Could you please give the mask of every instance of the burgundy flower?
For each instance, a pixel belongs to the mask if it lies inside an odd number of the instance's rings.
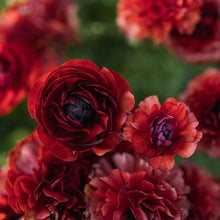
[[[10,169],[7,176],[7,180],[5,185],[8,195],[8,200],[10,205],[17,214],[23,214],[26,219],[37,219],[41,220],[58,219],[64,220],[65,219],[81,219],[81,213],[85,206],[84,198],[82,190],[87,182],[88,164],[80,154],[80,163],[76,162],[65,162],[58,159],[48,152],[45,147],[39,146],[39,139],[36,140],[37,137],[35,132],[34,136],[31,136],[23,140],[9,155]]]
[[[134,37],[142,40],[148,37],[152,38],[156,42],[154,43],[159,43],[165,41],[169,35],[171,31],[175,28],[181,33],[187,35],[192,33],[196,25],[200,19],[200,10],[203,4],[202,0],[194,0],[190,1],[186,0],[181,1],[171,0],[146,0],[119,0],[117,11],[117,23],[120,29],[129,37]]]
[[[28,103],[29,111],[32,117],[37,119],[38,125],[38,133],[41,140],[50,151],[53,154],[59,158],[69,161],[76,159],[78,152],[85,151],[90,149],[94,150],[96,154],[101,155],[115,147],[119,141],[119,132],[126,119],[126,113],[132,109],[134,104],[134,99],[127,82],[117,73],[104,68],[101,70],[92,62],[84,60],[72,60],[65,63],[60,67],[42,77],[35,83],[30,92]]]
[[[196,130],[198,123],[193,113],[189,112],[188,107],[172,98],[167,99],[161,106],[157,97],[158,96],[150,96],[140,103],[138,108],[134,110],[127,120],[127,125],[124,130],[124,139],[132,142],[136,153],[149,158],[149,162],[154,168],[171,169],[174,164],[174,154],[178,154],[181,156],[186,158],[191,156],[195,152],[198,142],[202,136],[202,133]]]
[[[166,43],[168,48],[178,57],[186,62],[191,63],[218,61],[220,58],[220,40],[219,36],[220,20],[220,11],[219,13],[220,1],[218,0],[205,0],[202,9],[202,13],[200,22],[196,26],[194,31],[190,34],[180,33],[177,29],[172,31],[170,38]]]
[[[10,112],[13,108],[15,106],[22,101],[25,97],[31,85],[38,75],[38,70],[40,70],[42,66],[41,60],[38,56],[34,56],[28,48],[24,46],[19,44],[11,43],[0,41],[0,107],[1,105],[0,111],[0,115],[4,115]]]
[[[184,163],[181,167],[182,171],[183,169],[185,183],[189,185],[191,189],[189,195],[188,193],[188,198],[191,202],[191,206],[187,220],[219,220],[220,218],[220,185],[214,178],[211,174],[206,171],[201,167],[199,167],[190,163]]]
[[[189,189],[184,183],[181,169],[175,169],[171,171],[154,170],[145,160],[136,158],[128,154],[125,153],[121,155],[117,153],[113,158],[114,167],[113,167],[105,160],[101,160],[99,164],[94,165],[94,170],[92,173],[92,179],[85,189],[88,206],[85,215],[86,219],[108,220],[106,219],[119,220],[136,219],[140,220],[149,219],[161,219],[165,220],[178,219],[186,219],[188,213],[189,203],[186,198],[186,193],[188,193]]]
[[[65,43],[70,41],[72,42],[76,41],[76,33],[78,22],[76,16],[77,7],[69,0],[30,0],[28,1],[20,2],[18,1],[7,8],[3,13],[0,20],[0,37],[8,41],[15,41],[21,43],[27,44],[31,47],[35,48],[36,50],[43,49],[52,43],[55,43],[54,46],[58,43]]]
[[[6,179],[6,178],[9,168],[8,166],[5,166],[0,169],[0,220],[8,219],[12,218],[14,219],[18,219],[19,216],[15,213],[8,203],[8,198],[7,193],[4,187],[4,186]]]
[[[199,128],[203,131],[204,136],[198,146],[201,151],[208,151],[211,157],[220,157],[220,74],[219,70],[215,69],[208,69],[203,73],[199,75],[194,79],[189,82],[186,91],[180,95],[180,99],[188,105],[197,118],[199,122]]]

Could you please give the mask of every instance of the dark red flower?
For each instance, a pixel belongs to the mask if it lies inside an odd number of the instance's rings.
[[[7,193],[4,187],[6,179],[6,178],[9,168],[8,166],[5,166],[0,169],[0,220],[9,219],[13,218],[14,219],[18,219],[19,216],[15,213],[8,203],[8,198]]]
[[[176,28],[180,33],[185,34],[190,34],[193,32],[195,25],[199,22],[200,18],[200,10],[203,4],[202,0],[190,0],[192,1],[184,0],[180,1],[172,0],[132,0],[119,0],[117,11],[117,23],[120,29],[129,37],[134,37],[142,40],[148,37],[152,38],[156,43],[160,43],[167,39],[172,29]]]
[[[10,205],[16,213],[25,215],[25,219],[32,219],[32,218],[41,220],[58,219],[62,220],[71,219],[81,219],[81,215],[82,211],[85,207],[84,196],[82,191],[88,180],[87,176],[90,169],[89,169],[88,164],[80,154],[80,162],[65,162],[58,159],[48,152],[45,147],[42,147],[35,133],[33,135],[25,139],[14,148],[9,156],[10,168],[8,172],[7,179],[5,186],[8,194],[8,201]]]
[[[186,62],[191,63],[207,62],[216,61],[220,59],[220,37],[219,33],[220,23],[220,13],[219,9],[220,5],[220,0],[205,0],[202,9],[201,18],[200,22],[196,25],[195,30],[190,34],[186,34],[178,32],[178,30],[173,30],[170,36],[170,38],[166,43],[168,48],[178,57]]]
[[[185,219],[188,214],[189,203],[186,198],[186,193],[188,193],[189,189],[184,183],[181,169],[175,169],[171,171],[155,170],[144,160],[125,153],[123,154],[116,154],[113,158],[114,167],[112,167],[107,161],[103,159],[99,163],[94,165],[94,169],[91,175],[92,179],[85,189],[88,206],[85,215],[86,219],[108,220],[109,219],[116,220],[139,219],[137,220],[156,219],[170,220],[173,219]]]
[[[149,162],[154,168],[171,169],[174,164],[174,154],[178,154],[181,156],[186,158],[191,156],[195,152],[198,142],[202,136],[202,133],[196,130],[198,123],[193,113],[189,111],[186,105],[179,102],[173,98],[168,98],[161,106],[157,97],[158,96],[151,96],[139,103],[139,108],[134,110],[132,114],[128,117],[127,126],[124,130],[124,139],[132,142],[136,153],[149,158]]]
[[[42,66],[40,58],[38,56],[34,56],[28,48],[23,45],[1,41],[0,44],[0,107],[1,105],[0,111],[0,115],[4,115],[10,112],[12,108],[22,101],[25,97],[31,85],[38,75],[38,71]]]
[[[28,1],[20,2],[18,1],[7,8],[3,12],[1,16],[0,23],[0,34],[2,38],[8,41],[14,41],[28,45],[36,50],[43,49],[53,42],[55,47],[59,43],[73,42],[76,41],[76,33],[78,22],[76,16],[77,7],[69,0],[30,0]]]
[[[203,73],[199,75],[194,79],[189,82],[186,91],[180,95],[180,99],[188,105],[197,118],[199,122],[199,127],[203,133],[204,136],[199,144],[199,150],[204,151],[208,151],[211,157],[220,157],[220,71],[216,69],[208,69]]]
[[[211,174],[201,167],[199,167],[190,163],[185,163],[180,166],[183,171],[184,175],[184,179],[187,185],[188,184],[189,185],[191,189],[189,195],[188,193],[188,198],[191,202],[191,206],[187,220],[219,220],[220,218],[220,185]]]
[[[41,140],[52,153],[59,158],[69,161],[76,159],[78,152],[85,151],[90,149],[94,150],[96,154],[101,155],[115,147],[119,141],[119,132],[126,119],[126,113],[132,109],[134,104],[134,99],[127,82],[117,73],[109,70],[105,67],[101,70],[92,62],[84,60],[72,60],[65,63],[60,67],[49,73],[43,76],[35,83],[30,92],[28,103],[29,111],[32,117],[36,119],[38,123],[38,133]]]

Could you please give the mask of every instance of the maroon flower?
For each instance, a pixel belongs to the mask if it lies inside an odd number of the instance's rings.
[[[218,0],[205,0],[202,9],[202,13],[200,22],[196,26],[194,31],[190,34],[179,33],[177,29],[172,31],[170,38],[166,43],[168,48],[178,57],[186,62],[192,63],[205,62],[216,61],[220,59],[220,39],[219,35],[220,21],[220,11],[219,13],[220,1]]]
[[[7,193],[4,187],[6,179],[6,178],[9,168],[8,166],[5,166],[0,169],[0,220],[8,219],[12,218],[14,219],[18,219],[19,216],[15,213],[8,203],[8,198]]]
[[[203,73],[199,75],[194,79],[189,82],[186,91],[180,95],[180,99],[188,105],[197,118],[199,122],[199,129],[201,129],[204,135],[204,136],[199,144],[199,150],[204,151],[208,151],[211,157],[220,157],[220,72],[215,69],[208,69]]]
[[[105,160],[101,160],[99,164],[94,165],[94,170],[92,173],[92,179],[85,189],[88,206],[85,215],[86,219],[98,219],[96,220],[107,219],[119,220],[136,219],[140,220],[149,219],[161,219],[165,220],[178,219],[185,219],[188,214],[189,203],[186,198],[186,193],[190,190],[184,183],[181,169],[175,169],[171,171],[155,170],[144,160],[136,158],[128,154],[125,153],[121,155],[117,154],[113,157],[114,166],[113,167]]]
[[[219,220],[220,218],[220,184],[215,180],[213,176],[202,168],[195,165],[189,163],[185,163],[180,166],[183,171],[184,175],[184,179],[187,185],[188,184],[189,185],[191,189],[189,195],[188,193],[188,198],[191,202],[191,206],[187,220]]]
[[[196,130],[198,123],[193,113],[191,113],[185,105],[172,98],[167,99],[161,106],[157,97],[158,96],[150,96],[140,103],[138,108],[134,110],[127,120],[127,125],[125,126],[123,135],[125,140],[132,142],[136,153],[149,158],[149,162],[154,168],[171,169],[174,165],[174,154],[178,154],[181,156],[186,158],[191,156],[195,152],[198,142],[202,136],[202,133]]]
[[[172,0],[132,0],[119,0],[117,11],[117,23],[120,29],[129,37],[134,37],[142,40],[148,37],[152,38],[156,44],[165,41],[169,35],[172,29],[176,28],[180,33],[185,34],[190,34],[194,31],[195,25],[200,21],[200,10],[203,4],[202,0],[190,0],[192,1],[184,0],[180,1]]]
[[[10,169],[7,176],[7,180],[5,185],[8,195],[8,199],[10,206],[14,209],[16,213],[25,215],[25,219],[32,219],[33,217],[40,220],[59,219],[63,220],[66,219],[80,219],[81,213],[85,205],[83,193],[82,191],[87,181],[87,173],[89,170],[86,162],[80,154],[80,163],[76,162],[65,162],[58,159],[48,152],[45,147],[39,146],[39,140],[35,134],[23,140],[9,155]]]
[[[8,41],[15,41],[21,43],[27,44],[37,50],[42,49],[46,47],[51,43],[55,43],[54,46],[61,42],[64,43],[71,41],[72,42],[76,41],[76,31],[78,24],[76,13],[77,9],[75,5],[69,0],[30,0],[28,1],[20,2],[18,1],[7,8],[3,13],[0,20],[0,34],[2,38]]]
[[[29,49],[23,45],[1,41],[0,44],[0,107],[1,105],[0,111],[0,115],[4,115],[10,112],[13,108],[15,106],[22,101],[25,97],[31,85],[38,75],[38,70],[40,70],[42,66],[41,59],[37,56],[33,55]]]
[[[38,125],[38,133],[41,140],[52,153],[59,158],[69,161],[76,159],[78,152],[85,151],[90,149],[94,150],[96,154],[101,155],[115,147],[119,141],[119,132],[126,119],[126,113],[132,109],[134,104],[134,99],[127,82],[117,73],[104,68],[101,70],[92,62],[84,60],[72,60],[65,63],[60,67],[42,77],[35,83],[30,92],[28,103],[29,111],[32,117],[37,119]]]

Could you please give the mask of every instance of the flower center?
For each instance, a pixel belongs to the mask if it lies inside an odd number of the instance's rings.
[[[151,124],[152,140],[153,144],[154,144],[157,146],[168,146],[172,145],[173,141],[172,140],[173,132],[173,127],[170,121],[172,118],[172,116],[157,116],[153,121],[152,126]]]
[[[7,72],[7,71],[9,68],[9,64],[8,60],[3,57],[0,57],[0,74],[2,74],[6,72]]]
[[[76,98],[76,99],[67,100],[69,101],[63,105],[63,109],[65,114],[69,116],[72,120],[76,121],[82,124],[89,120],[92,116],[93,114],[93,110],[91,106],[88,101],[85,100],[80,98]]]

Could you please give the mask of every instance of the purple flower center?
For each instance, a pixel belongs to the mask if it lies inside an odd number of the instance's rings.
[[[172,116],[168,116],[156,116],[151,125],[152,139],[153,144],[157,146],[168,146],[172,145],[173,141],[172,142],[173,132],[174,129],[173,126],[170,122],[171,122]]]
[[[88,101],[85,100],[80,98],[75,98],[77,99],[71,99],[66,102],[63,106],[64,113],[68,116],[73,120],[77,122],[82,124],[89,120],[92,116],[93,114],[93,110],[91,106]]]

